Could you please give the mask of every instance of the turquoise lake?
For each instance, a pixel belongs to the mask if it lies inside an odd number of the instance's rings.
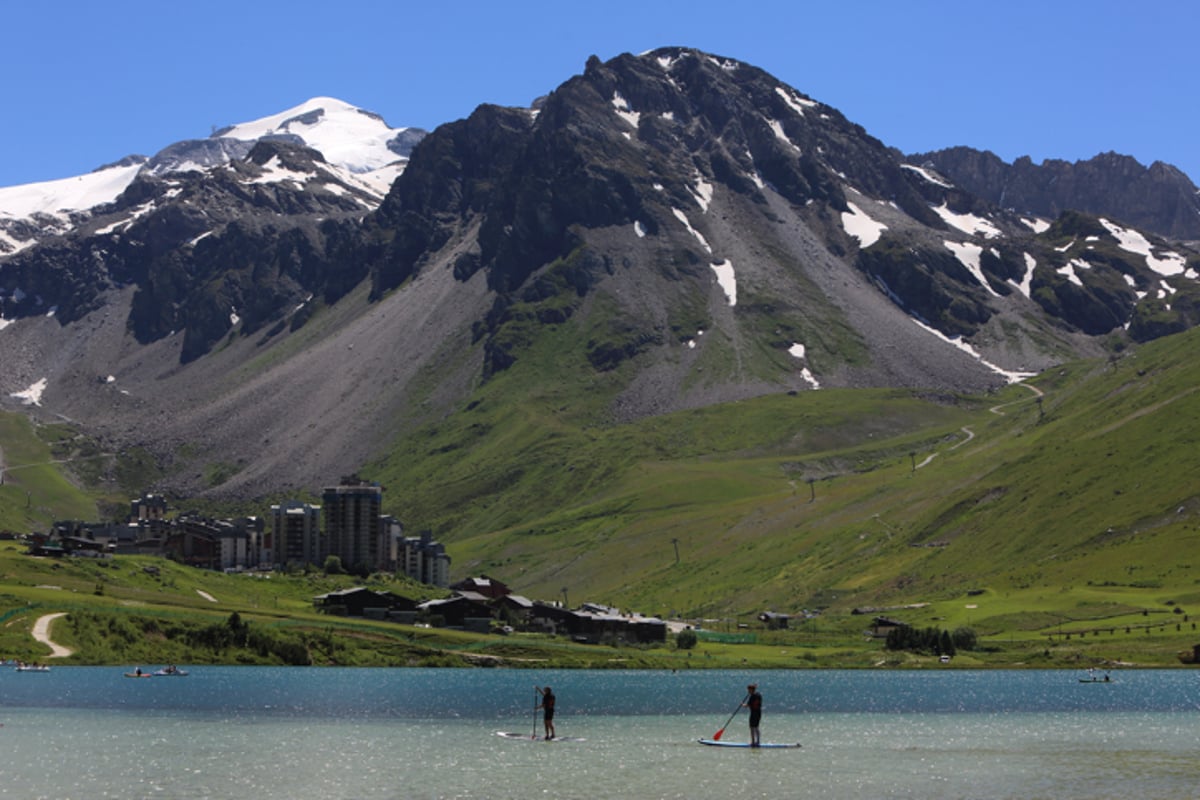
[[[0,730],[5,752],[0,769],[0,797],[92,800],[96,798],[690,798],[1179,798],[1200,796],[1200,671],[1119,670],[1109,683],[1080,683],[1085,674],[1060,671],[577,671],[191,667],[187,678],[124,679],[125,668],[55,667],[48,673],[21,673],[0,668]],[[696,743],[724,726],[753,679],[764,696],[763,741],[801,742],[801,750],[716,749]],[[586,742],[549,742],[502,739],[496,732],[540,733],[533,686],[550,683],[558,698],[557,732]],[[746,713],[740,710],[726,728],[722,740],[746,741]]]

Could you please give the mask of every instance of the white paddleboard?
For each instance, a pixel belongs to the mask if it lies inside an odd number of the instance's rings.
[[[702,744],[710,746],[758,749],[777,749],[782,748],[791,749],[800,748],[802,744],[796,743],[780,743],[766,742],[754,747],[749,742],[736,742],[702,738],[696,741]]]
[[[524,741],[545,742],[551,743],[558,742],[582,742],[587,740],[581,737],[572,737],[568,736],[562,737],[556,737],[552,739],[546,739],[542,736],[536,736],[522,733],[503,731],[497,731],[496,735],[500,736],[507,739]]]

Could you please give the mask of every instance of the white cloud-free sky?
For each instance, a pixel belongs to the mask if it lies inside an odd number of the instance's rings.
[[[149,155],[178,140],[205,137],[216,128],[277,113],[317,96],[331,96],[379,114],[392,126],[427,128],[467,116],[479,103],[524,106],[582,70],[589,54],[604,59],[670,45],[692,47],[759,66],[805,94],[835,107],[887,144],[909,153],[963,144],[992,151],[1008,162],[1018,157],[1084,159],[1109,150],[1134,156],[1144,164],[1166,160],[1200,182],[1200,89],[1195,58],[1200,4],[1191,0],[928,0],[827,3],[810,0],[764,0],[736,5],[728,0],[610,0],[604,3],[564,3],[559,0],[459,0],[453,4],[352,0],[332,4],[301,0],[213,0],[200,4],[136,0],[48,0],[5,4],[0,73],[6,76],[0,137],[0,187],[75,176],[134,153]]]

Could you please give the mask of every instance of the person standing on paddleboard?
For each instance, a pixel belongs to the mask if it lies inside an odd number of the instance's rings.
[[[750,747],[758,747],[760,743],[760,725],[763,700],[762,695],[758,692],[756,684],[752,683],[747,686],[748,697],[742,706],[749,708]]]
[[[542,701],[535,707],[543,710],[543,718],[545,733],[545,739],[548,740],[555,738],[555,729],[553,719],[554,715],[556,698],[549,685],[539,690],[542,695]]]

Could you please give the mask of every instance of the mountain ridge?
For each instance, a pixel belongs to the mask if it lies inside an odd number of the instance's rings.
[[[1183,172],[1171,165],[1157,160],[1147,167],[1132,158],[1111,151],[1071,163],[1060,159],[1046,159],[1036,165],[1028,155],[1007,163],[989,151],[981,151],[968,147],[958,147],[907,156],[910,161],[934,167],[972,193],[1001,207],[1011,205],[1033,215],[1054,219],[1067,210],[1114,217],[1134,227],[1144,229],[1174,240],[1200,241],[1200,191]]]
[[[503,376],[596,385],[594,422],[625,421],[772,393],[820,391],[818,387],[903,387],[948,393],[996,390],[1023,374],[1188,327],[1198,318],[1195,253],[1084,214],[1032,221],[907,163],[840,113],[745,63],[684,48],[665,48],[643,55],[596,59],[529,110],[485,106],[422,137],[384,197],[290,136],[316,117],[285,112],[262,125],[283,135],[261,139],[242,155],[203,170],[141,174],[120,197],[65,232],[0,260],[0,345],[9,368],[0,380],[6,403],[44,380],[33,414],[69,418],[119,449],[136,445],[152,450],[162,469],[161,489],[192,495],[248,497],[315,486],[386,455],[393,438],[471,407],[483,386]],[[558,360],[553,374],[538,365],[552,351]]]

